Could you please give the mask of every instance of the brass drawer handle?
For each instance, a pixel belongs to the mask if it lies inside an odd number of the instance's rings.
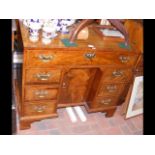
[[[66,83],[64,81],[62,84],[62,88],[66,88]]]
[[[104,99],[99,102],[102,104],[107,105],[111,103],[112,99]]]
[[[130,59],[129,56],[119,56],[120,61],[123,63],[127,63],[129,60]]]
[[[50,55],[42,55],[42,54],[37,57],[43,62],[51,62],[49,61],[53,60],[54,56]]]
[[[34,110],[39,113],[41,113],[45,111],[46,107],[47,106],[34,106]]]
[[[90,59],[94,58],[96,56],[95,52],[93,53],[87,52],[89,53],[85,53],[84,56],[85,58]]]
[[[111,93],[116,91],[117,90],[117,86],[115,85],[109,85],[106,87],[107,91]]]
[[[40,91],[35,91],[35,95],[40,98],[43,98],[47,96],[48,95],[48,91],[42,90],[38,90]]]
[[[113,71],[112,74],[114,77],[119,77],[123,76],[123,71]]]
[[[39,73],[35,75],[36,78],[43,81],[47,80],[51,77],[51,73],[46,73],[48,74],[43,73]]]

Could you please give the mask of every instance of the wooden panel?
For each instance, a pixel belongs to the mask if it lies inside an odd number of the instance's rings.
[[[110,52],[104,52],[100,51],[96,52],[92,50],[80,51],[72,51],[74,52],[66,51],[65,52],[57,51],[53,52],[48,50],[44,51],[40,51],[38,50],[30,51],[31,50],[27,51],[27,65],[31,67],[50,67],[54,65],[68,65],[66,64],[75,65],[87,65],[92,64],[105,65],[109,65],[113,64],[115,65],[132,66],[135,62],[137,58],[137,57],[135,54],[131,53],[126,53],[118,52],[114,53]]]
[[[50,83],[58,83],[60,82],[61,70],[53,68],[43,68],[45,69],[40,68],[37,68],[33,69],[26,69],[26,81],[25,79],[26,83],[34,83],[38,84],[37,83],[41,84]]]
[[[131,80],[132,75],[132,71],[131,69],[117,68],[107,68],[109,69],[105,69],[103,76],[103,82],[114,82],[112,83],[117,82],[127,82]]]
[[[84,56],[85,52],[81,51],[72,52],[68,51],[64,52],[59,51],[53,52],[48,50],[42,51],[36,50],[30,51],[31,50],[27,51],[27,63],[26,61],[27,66],[34,67],[50,67],[54,65],[82,65],[91,64],[91,61]]]
[[[95,69],[91,69],[77,68],[72,68],[74,69],[70,69],[66,74],[65,72],[64,78],[62,84],[62,88],[61,90],[59,102],[60,104],[65,103],[78,103],[83,102],[85,101],[89,91],[92,81],[94,77],[95,71]]]
[[[133,48],[137,50],[138,52],[142,52],[143,54],[143,22],[138,22],[138,20],[128,20],[125,22],[125,26],[129,34],[129,41]]]
[[[103,96],[114,95],[114,96],[119,95],[123,92],[125,85],[123,84],[102,84],[104,85],[100,86],[99,91],[97,95],[99,97]]]
[[[45,101],[41,101],[43,102],[35,102],[25,103],[25,105],[23,107],[23,115],[26,116],[35,116],[49,114],[56,113],[56,101],[49,101],[51,102],[47,101],[49,102]]]
[[[95,52],[95,56],[92,59],[92,64],[99,65],[115,65],[128,66],[126,67],[130,66],[133,66],[135,63],[138,57],[138,55],[132,53],[116,52],[115,53],[111,52],[103,52],[99,51],[101,52]]]
[[[128,83],[127,82],[124,86],[124,89],[120,95],[119,96],[119,101],[118,105],[120,105],[124,102],[128,92],[130,85],[130,84],[133,79]]]
[[[26,86],[25,89],[25,101],[29,101],[40,100],[50,100],[57,99],[58,91],[58,89],[57,88],[53,88],[53,86],[38,86],[32,85],[34,86]]]
[[[93,103],[92,102],[91,108],[104,108],[108,107],[115,106],[117,105],[118,97],[108,96],[104,96],[102,97],[97,97]]]
[[[143,73],[143,55],[140,55],[138,59],[137,63],[135,67],[135,72],[139,73],[139,71],[142,75]]]

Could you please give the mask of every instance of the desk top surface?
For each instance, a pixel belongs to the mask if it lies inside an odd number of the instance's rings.
[[[128,51],[132,51],[132,47],[130,50],[122,48],[119,47],[119,42],[115,41],[104,40],[91,28],[89,28],[89,35],[87,40],[77,40],[74,42],[78,45],[75,47],[67,47],[62,43],[61,39],[65,38],[69,38],[69,35],[60,34],[60,32],[57,37],[54,38],[50,44],[46,45],[42,43],[41,38],[41,33],[40,36],[39,41],[38,41],[34,43],[29,40],[29,34],[28,29],[24,26],[22,22],[19,22],[22,39],[24,48],[30,49],[28,48],[39,49],[43,49],[60,48],[74,50],[90,49],[91,48],[87,46],[89,45],[93,45],[97,50],[103,50],[108,52],[109,51],[122,51],[126,52]]]

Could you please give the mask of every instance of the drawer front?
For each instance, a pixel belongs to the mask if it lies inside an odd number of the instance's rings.
[[[44,101],[45,102],[37,102],[39,103],[35,102],[27,103],[23,106],[23,115],[28,116],[35,116],[40,115],[51,114],[56,113],[56,108],[57,106],[56,101],[52,101],[48,102]]]
[[[67,51],[63,52],[59,51],[48,51],[46,50],[42,51],[36,50],[30,51],[30,50],[26,52],[27,58],[26,65],[32,67],[50,67],[54,65],[87,65],[91,64],[100,65],[109,65],[113,64],[114,65],[133,66],[135,63],[138,57],[137,55],[133,54],[117,52],[117,53],[110,52],[94,51],[90,50],[82,51]]]
[[[50,67],[54,65],[84,65],[91,64],[91,60],[85,57],[85,52],[77,51],[72,52],[68,51],[64,52],[60,52],[44,51],[37,51],[33,50],[35,51],[28,51],[27,54],[27,58],[26,65],[32,67]]]
[[[102,81],[105,82],[113,82],[111,83],[118,82],[129,82],[131,80],[132,74],[133,74],[131,69],[114,68],[107,68],[109,69],[105,69],[103,74],[103,78]]]
[[[40,69],[26,69],[25,74],[26,74],[25,78],[26,76],[26,83],[36,83],[34,84],[40,83],[38,84],[45,83],[59,83],[60,81],[61,74],[61,70],[57,69],[49,68],[44,69],[38,68]]]
[[[135,55],[131,54],[119,53],[117,54],[116,55],[116,59],[112,60],[115,61],[113,62],[119,65],[128,66],[134,66],[134,65],[136,62],[138,58],[138,55],[133,54]]]
[[[123,84],[103,84],[100,88],[97,96],[100,97],[105,96],[112,95],[116,96],[121,94],[124,90],[125,85]]]
[[[92,64],[101,65],[114,65],[129,66],[133,66],[135,63],[138,57],[137,55],[133,54],[129,54],[117,52],[118,53],[107,52],[109,53],[105,52],[95,52],[95,56],[92,59]]]
[[[45,100],[50,100],[57,99],[58,91],[58,89],[56,88],[51,87],[53,86],[26,86],[25,89],[25,94],[24,98],[25,96],[25,101],[30,101]]]
[[[102,97],[97,97],[95,100],[94,104],[92,104],[92,108],[104,108],[113,106],[117,106],[118,97],[108,96],[104,96]]]

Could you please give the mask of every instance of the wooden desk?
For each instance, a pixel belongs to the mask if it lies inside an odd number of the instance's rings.
[[[25,129],[29,128],[32,122],[53,117],[58,117],[57,110],[59,108],[70,106],[84,105],[88,112],[106,112],[106,117],[112,117],[116,109],[124,100],[133,77],[133,70],[139,56],[139,53],[133,48],[129,50],[118,47],[118,42],[103,41],[90,27],[89,30],[89,36],[87,40],[76,40],[78,47],[65,47],[61,41],[62,38],[68,38],[68,36],[59,34],[49,45],[42,44],[41,39],[36,43],[31,42],[28,37],[28,31],[20,22],[20,28],[23,45],[23,62],[21,83],[19,82],[18,84],[21,95],[19,95],[21,99],[18,105],[19,112],[20,126],[21,129]],[[89,44],[94,45],[96,49],[88,47]]]

